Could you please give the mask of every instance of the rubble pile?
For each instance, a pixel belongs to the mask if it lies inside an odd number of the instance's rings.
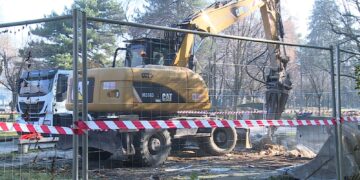
[[[253,143],[253,150],[258,151],[259,155],[278,156],[284,156],[292,158],[302,157],[305,158],[314,158],[316,155],[313,151],[305,146],[300,144],[296,145],[294,149],[289,149],[284,146],[276,144],[274,144],[268,137],[264,137]]]

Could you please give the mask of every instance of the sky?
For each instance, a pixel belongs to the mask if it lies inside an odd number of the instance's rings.
[[[74,0],[0,0],[0,23],[26,20],[40,18],[44,17],[45,14],[50,14],[53,10],[59,14],[62,12],[65,6],[70,7],[73,1]],[[296,33],[301,34],[301,37],[303,37],[307,34],[307,30],[308,18],[311,14],[312,6],[314,0],[281,0],[281,5],[283,10],[283,14],[285,18],[291,16],[295,22],[296,28]]]
[[[282,16],[285,18],[291,16],[292,20],[294,20],[294,22],[296,29],[296,33],[300,35],[303,39],[308,33],[308,29],[309,17],[310,17],[312,13],[312,9],[314,2],[314,0],[281,0],[282,12]]]
[[[65,6],[69,6],[72,4],[73,0],[0,0],[0,23],[18,21],[33,19],[39,18],[43,18],[45,14],[49,14],[53,11],[60,13],[62,12]]]

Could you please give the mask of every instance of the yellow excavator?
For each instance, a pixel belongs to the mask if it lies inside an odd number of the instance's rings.
[[[110,115],[123,119],[186,119],[191,117],[179,117],[175,112],[187,110],[209,110],[211,105],[208,93],[208,88],[201,76],[192,70],[194,65],[192,50],[194,43],[194,34],[184,33],[166,33],[163,39],[153,38],[143,38],[127,41],[127,48],[118,48],[118,50],[126,50],[125,67],[115,67],[116,54],[112,67],[88,69],[88,110],[93,119],[105,119]],[[189,129],[149,130],[133,132],[110,131],[104,132],[89,131],[89,149],[101,151],[101,155],[95,153],[94,157],[108,158],[112,155],[120,155],[123,159],[146,166],[156,166],[165,161],[171,150],[171,142],[182,142],[181,138],[190,137],[199,139],[199,148],[212,155],[221,155],[231,152],[236,145],[237,137],[236,130],[231,128],[220,128],[202,129]],[[179,28],[213,33],[219,33],[241,19],[260,9],[264,27],[266,38],[270,40],[280,40],[282,33],[279,29],[281,22],[279,11],[279,0],[240,0],[232,1],[216,2],[204,9],[191,15],[178,25]],[[267,80],[268,92],[268,110],[273,114],[281,114],[287,99],[287,92],[291,87],[286,75],[286,61],[281,58],[279,45],[268,44],[268,49],[271,55],[270,72]],[[71,110],[73,106],[72,84],[69,83],[66,107]],[[58,116],[59,122],[63,124],[67,118],[70,123],[71,117]],[[66,144],[59,145],[64,148]],[[68,142],[68,147],[72,144]],[[91,152],[88,157],[92,157]]]

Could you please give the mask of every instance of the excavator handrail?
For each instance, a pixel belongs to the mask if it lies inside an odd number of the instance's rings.
[[[227,35],[221,34],[217,34],[205,32],[200,31],[183,29],[170,27],[161,26],[148,24],[131,22],[115,20],[101,18],[91,17],[87,17],[88,21],[98,22],[102,22],[112,24],[128,26],[143,28],[153,29],[160,30],[178,32],[193,34],[195,34],[205,36],[210,36],[229,39],[233,39],[240,40],[257,42],[282,45],[290,46],[294,46],[306,48],[310,48],[324,50],[329,50],[330,52],[331,48],[330,47],[320,46],[301,44],[292,43],[277,41],[269,40],[258,38],[253,38],[241,36]]]
[[[116,65],[116,58],[119,50],[126,50],[126,48],[120,47],[118,47],[115,51],[113,58],[112,67],[115,67]]]

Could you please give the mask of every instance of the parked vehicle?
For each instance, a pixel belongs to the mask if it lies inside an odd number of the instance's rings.
[[[16,120],[19,123],[27,123],[41,125],[53,125],[54,114],[71,113],[71,111],[69,111],[65,108],[65,104],[67,91],[67,82],[72,71],[64,70],[54,70],[37,70],[27,71],[23,72],[19,80],[18,87],[18,101],[16,107],[20,115]]]

